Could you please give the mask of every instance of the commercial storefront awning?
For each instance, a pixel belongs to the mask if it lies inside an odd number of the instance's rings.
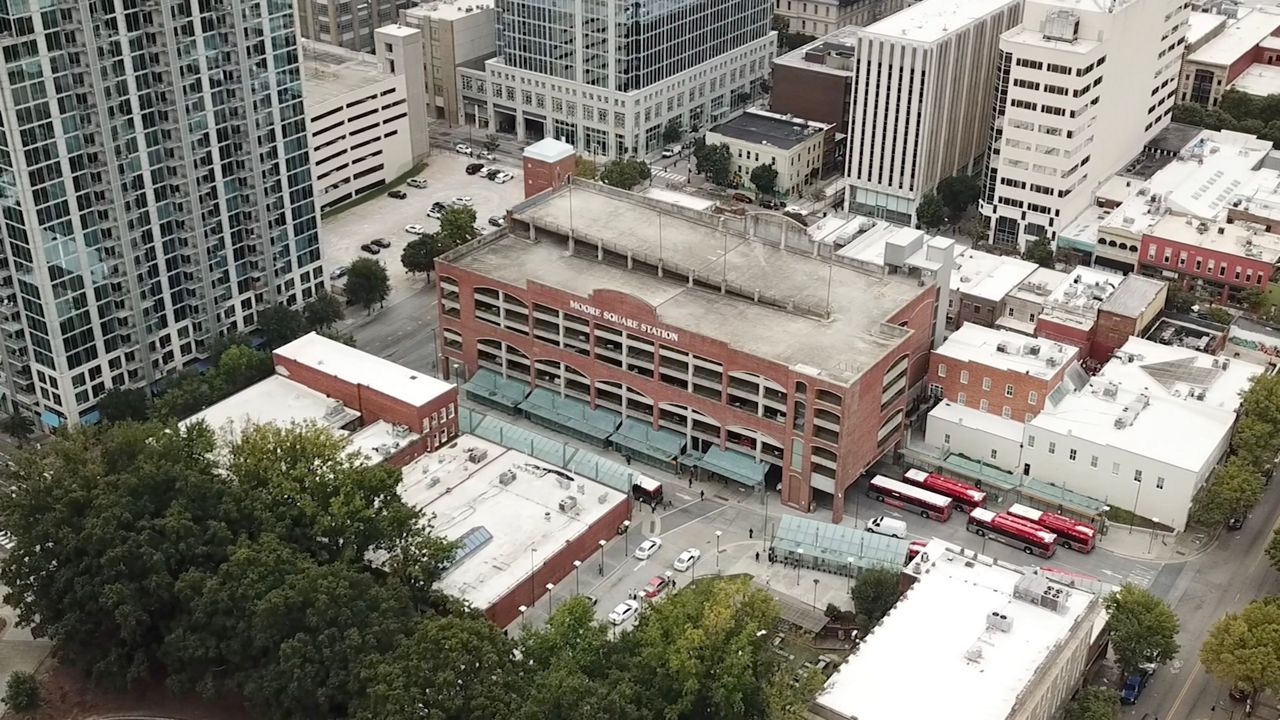
[[[659,462],[672,462],[679,456],[686,442],[685,437],[673,431],[663,428],[655,429],[649,424],[635,418],[625,418],[619,428],[609,437],[609,441],[615,446],[641,458]]]
[[[515,379],[504,377],[500,374],[487,368],[480,368],[462,387],[471,400],[510,412],[514,411],[530,392],[530,388],[528,384]]]
[[[531,420],[574,436],[603,443],[614,431],[621,420],[621,414],[606,408],[591,408],[588,402],[569,396],[561,396],[546,388],[538,387],[517,407],[526,413]]]
[[[700,460],[696,460],[696,465],[711,472],[751,487],[763,486],[767,466],[742,453],[735,450],[724,450],[714,447],[710,447]]]

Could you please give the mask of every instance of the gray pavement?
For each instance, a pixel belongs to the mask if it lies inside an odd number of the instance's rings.
[[[35,672],[52,650],[52,643],[46,639],[33,639],[30,630],[16,625],[17,615],[16,610],[6,605],[0,605],[0,616],[5,622],[5,627],[0,632],[0,688],[5,687],[11,674],[16,671]],[[7,588],[0,587],[0,596],[7,592]],[[0,713],[4,713],[4,704],[0,700]]]

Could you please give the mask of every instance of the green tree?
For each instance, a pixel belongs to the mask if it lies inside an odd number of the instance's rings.
[[[1194,515],[1197,522],[1209,528],[1219,528],[1233,517],[1241,517],[1258,502],[1262,495],[1264,486],[1261,478],[1248,461],[1238,456],[1232,456],[1217,472],[1214,478],[1203,491],[1196,506]]]
[[[1241,397],[1240,411],[1243,416],[1254,418],[1272,427],[1280,428],[1280,375],[1264,375],[1256,376]]]
[[[299,311],[281,304],[278,304],[261,309],[258,313],[257,320],[257,327],[263,338],[268,349],[274,349],[282,346],[302,336],[307,330],[307,325],[303,314]]]
[[[1178,618],[1165,602],[1144,588],[1127,584],[1103,598],[1109,616],[1108,626],[1112,651],[1123,673],[1132,673],[1145,663],[1163,664],[1173,658],[1180,648],[1175,638],[1179,628]]]
[[[10,675],[7,681],[3,701],[4,705],[11,710],[21,713],[29,713],[37,709],[42,704],[42,695],[40,685],[33,673],[23,670],[16,670]]]
[[[30,416],[24,412],[15,409],[5,418],[3,426],[3,432],[15,440],[18,444],[22,444],[34,434],[35,430],[34,423]]]
[[[345,286],[345,293],[356,304],[360,305],[370,312],[373,306],[386,300],[390,293],[390,282],[385,268],[375,260],[367,258],[361,258],[352,262],[349,269]]]
[[[1238,613],[1230,613],[1216,622],[1209,632],[1200,649],[1199,658],[1208,673],[1222,681],[1232,683],[1254,692],[1280,689],[1280,603],[1274,597],[1251,602]]]
[[[149,415],[154,418],[180,420],[212,405],[226,395],[226,390],[216,372],[202,375],[194,371],[184,371],[159,395],[151,399]],[[218,355],[220,361],[223,352]]]
[[[1222,112],[1240,121],[1245,121],[1254,118],[1260,107],[1255,96],[1235,89],[1228,89],[1222,93],[1217,106]]]
[[[699,147],[695,147],[694,155],[697,171],[713,184],[725,187],[729,186],[732,181],[732,154],[727,144],[721,143],[713,145],[704,144]]]
[[[602,183],[625,190],[629,190],[651,178],[651,171],[647,164],[640,160],[632,158],[624,158],[610,161],[600,170],[599,179]]]
[[[1250,287],[1240,293],[1237,300],[1238,304],[1243,307],[1254,313],[1260,313],[1264,308],[1266,297],[1261,289],[1254,287]]]
[[[222,354],[218,361],[216,373],[226,394],[234,393],[270,376],[274,371],[274,364],[270,355],[244,346],[235,346]]]
[[[1251,416],[1246,414],[1237,423],[1231,442],[1234,455],[1256,472],[1264,472],[1272,463],[1280,451],[1280,436],[1277,432],[1277,426],[1273,425],[1262,418]]]
[[[326,329],[344,318],[344,303],[340,298],[322,287],[310,301],[304,305],[303,313],[307,326],[313,330]]]
[[[765,163],[757,166],[750,172],[750,182],[761,195],[772,196],[777,193],[777,187],[778,173],[776,169],[773,165]]]
[[[476,228],[476,213],[474,209],[469,207],[450,207],[443,214],[440,220],[440,230],[433,235],[433,240],[439,249],[437,255],[465,244],[475,239],[479,233]]]
[[[138,388],[116,388],[108,391],[99,397],[97,407],[104,422],[142,421],[148,418],[148,402],[146,390]]]
[[[418,237],[406,244],[401,254],[401,261],[407,272],[412,274],[433,272],[434,262],[439,253],[439,246],[432,235]]]
[[[493,133],[488,133],[482,142],[482,146],[486,151],[493,152],[497,150],[500,144],[497,134]]]
[[[1029,242],[1022,254],[1022,258],[1027,261],[1035,263],[1043,267],[1050,268],[1054,267],[1055,259],[1053,246],[1051,241],[1046,237],[1041,237]]]
[[[580,155],[576,158],[575,165],[574,176],[587,180],[596,180],[599,174],[599,169],[596,162]]]
[[[664,127],[662,138],[663,142],[667,144],[673,144],[680,141],[683,133],[679,119],[671,118]]]
[[[1075,696],[1066,707],[1064,720],[1115,720],[1120,710],[1120,697],[1118,692],[1112,688],[1100,687],[1087,687],[1078,691]]]
[[[1228,325],[1232,323],[1234,317],[1227,308],[1217,305],[1213,305],[1204,311],[1204,315],[1211,321],[1223,325]]]
[[[235,513],[225,513],[235,489],[214,465],[215,436],[203,425],[184,428],[154,424],[120,423],[65,431],[35,453],[17,458],[12,471],[14,493],[0,494],[0,523],[15,538],[12,552],[0,562],[0,581],[9,589],[4,601],[17,610],[19,623],[54,642],[53,654],[60,662],[84,672],[94,681],[118,686],[147,678],[160,666],[159,650],[180,609],[174,587],[178,573],[212,568],[224,560],[240,524]]]
[[[1202,126],[1204,121],[1205,107],[1197,103],[1190,102],[1175,104],[1172,117],[1172,121],[1191,125]]]
[[[865,618],[868,628],[878,624],[892,608],[899,596],[899,570],[892,568],[878,567],[869,569],[859,574],[850,593],[856,613]]]
[[[353,334],[330,328],[319,330],[317,333],[324,337],[354,348],[358,347],[356,340]]]
[[[942,227],[946,221],[946,212],[944,206],[936,194],[931,191],[923,195],[917,207],[916,214],[920,226],[929,231],[934,231]]]
[[[990,226],[986,220],[981,214],[975,213],[970,213],[960,222],[959,229],[960,233],[977,243],[985,242],[988,238],[990,230]]]
[[[513,658],[514,644],[490,623],[469,618],[430,618],[420,621],[414,633],[402,641],[394,651],[374,661],[364,675],[369,688],[353,714],[353,720],[472,720],[476,718],[514,718],[525,689],[520,681],[521,670]]]
[[[1277,528],[1273,529],[1272,536],[1266,549],[1266,553],[1273,568],[1280,571],[1280,525]]]
[[[976,204],[981,195],[981,186],[978,180],[971,175],[959,174],[942,179],[937,186],[936,193],[952,218],[958,218],[969,208]]]
[[[1192,293],[1178,290],[1171,286],[1167,292],[1165,306],[1165,310],[1175,313],[1184,314],[1188,314],[1192,312],[1192,308],[1197,302],[1197,297]]]

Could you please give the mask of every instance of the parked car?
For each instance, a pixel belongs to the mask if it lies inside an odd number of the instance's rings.
[[[491,161],[496,160],[496,156],[492,152],[486,151],[482,151],[477,155],[482,159]]]
[[[468,207],[472,206],[472,198],[469,196],[457,196],[452,199],[451,204],[455,206]]]
[[[492,216],[488,218],[488,224],[492,226],[497,228],[501,228],[505,226],[505,219],[501,216]]]
[[[672,581],[664,576],[659,575],[651,578],[643,591],[645,597],[651,598],[655,598],[660,595],[672,585]]]
[[[432,203],[431,209],[433,209],[442,212],[448,209],[449,206],[445,203],[441,201],[436,201]]]
[[[423,189],[428,188],[428,182],[425,178],[416,177],[408,180],[407,185],[414,188]]]
[[[367,243],[360,246],[360,249],[365,252],[372,255],[376,255],[380,253],[380,248],[370,243]]]
[[[497,184],[504,184],[512,179],[513,176],[508,173],[501,173],[495,177],[491,178],[492,181]]]
[[[597,606],[598,602],[598,597],[594,595],[586,594],[582,595],[588,602],[592,607]]]
[[[639,612],[640,606],[638,602],[634,600],[628,599],[620,603],[609,613],[608,618],[609,622],[614,625],[621,625],[634,616]]]
[[[486,166],[482,163],[471,163],[466,166],[465,170],[466,174],[470,175],[474,175],[481,172]]]
[[[1227,522],[1227,527],[1231,530],[1241,530],[1245,521],[1245,516],[1243,513],[1231,517]]]
[[[871,533],[890,536],[902,539],[906,539],[907,527],[904,521],[884,516],[879,516],[868,522],[866,530]]]
[[[1126,676],[1121,693],[1121,704],[1134,705],[1148,684],[1155,671],[1155,665],[1142,665],[1139,670]]]
[[[392,243],[385,238],[380,237],[374,239],[370,241],[370,244],[382,249],[387,249],[391,247]]]
[[[683,145],[680,142],[675,144],[666,146],[661,153],[661,158],[668,158],[677,156],[683,149]]]
[[[782,208],[781,204],[774,200],[765,199],[760,201],[759,205],[762,209],[773,210],[778,210]]]
[[[427,217],[437,220],[440,220],[443,216],[444,211],[440,209],[434,207],[426,212]]]
[[[410,224],[403,229],[407,233],[415,235],[422,235],[426,234],[426,229],[422,225],[416,224]]]
[[[503,171],[497,168],[487,168],[482,174],[484,178],[492,180]]]
[[[690,548],[681,553],[674,562],[673,567],[679,571],[688,571],[697,563],[701,555],[700,549]]]
[[[400,190],[393,190],[387,193],[390,198],[402,200],[407,198],[407,193]]]
[[[349,270],[349,267],[344,265],[335,268],[330,272],[329,277],[332,280],[337,280],[346,276]]]
[[[455,150],[459,153],[465,155],[470,156],[474,154],[474,150],[468,145],[464,143],[460,143],[455,146]]]
[[[733,201],[748,204],[753,204],[755,199],[751,196],[741,192],[734,192],[731,197]]]
[[[647,559],[653,555],[662,545],[661,539],[654,537],[646,540],[639,545],[634,552],[634,556],[639,559]]]

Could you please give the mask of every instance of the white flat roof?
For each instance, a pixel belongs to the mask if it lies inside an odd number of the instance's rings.
[[[1218,358],[1187,348],[1164,345],[1132,336],[1088,385],[1064,397],[1057,405],[1046,408],[1027,425],[1029,434],[1040,428],[1064,435],[1069,434],[1103,446],[1114,447],[1193,471],[1201,470],[1233,425],[1241,393],[1264,368],[1247,362],[1232,359],[1224,370]],[[1107,397],[1109,383],[1114,383],[1115,397]],[[1116,427],[1116,418],[1126,419],[1124,427]],[[1202,390],[1205,400],[1193,398]],[[1140,396],[1145,396],[1147,404],[1143,407]]]
[[[382,70],[376,57],[335,46],[302,39],[302,62],[304,98],[307,109],[313,112],[324,109],[327,103],[357,90],[362,90],[377,83],[398,77]]]
[[[1010,294],[1011,297],[1034,302],[1042,303],[1055,292],[1058,287],[1069,278],[1069,274],[1052,268],[1038,267]]]
[[[1188,62],[1207,65],[1228,66],[1250,51],[1280,27],[1280,14],[1268,7],[1258,6],[1254,11],[1230,24],[1216,37],[1186,58]]]
[[[917,576],[916,582],[827,683],[815,702],[845,717],[860,720],[897,720],[901,718],[946,718],[950,720],[999,720],[1008,716],[1023,691],[1098,597],[1091,591],[1063,586],[1064,606],[1057,612],[1013,596],[1019,580],[1059,585],[1049,578],[1031,577],[1032,569],[996,563],[985,557],[962,556],[945,543],[933,541],[919,557],[929,556],[906,570]],[[994,611],[1004,615],[1012,623],[1008,632],[988,627],[987,619]]]
[[[268,424],[288,425],[296,423],[315,422],[336,429],[359,417],[359,413],[317,391],[279,375],[273,375],[249,387],[182,421],[183,426],[199,421],[206,422],[224,441],[231,441],[251,425]]]
[[[922,0],[863,29],[865,34],[886,36],[915,42],[932,43],[1020,0]]]
[[[1198,223],[1187,224],[1185,217],[1168,216],[1155,224],[1149,231],[1149,235],[1185,244],[1210,249],[1237,257],[1248,257],[1274,264],[1280,260],[1280,236],[1263,231],[1255,224],[1218,222],[1208,223],[1207,231],[1201,232]]]
[[[1029,375],[1042,379],[1048,379],[1071,363],[1078,352],[1078,348],[1039,338],[1028,338],[1021,334],[981,326],[975,323],[965,323],[948,337],[933,353],[964,362],[973,362],[997,369]]]
[[[574,154],[575,150],[574,146],[552,138],[545,138],[526,147],[523,151],[523,157],[547,162],[556,162],[564,159]]]
[[[412,432],[403,426],[397,426],[384,420],[378,420],[351,434],[348,439],[348,450],[359,453],[365,460],[367,464],[379,464],[401,449],[418,439],[420,435]]]
[[[1216,28],[1227,22],[1227,17],[1220,14],[1192,11],[1189,18],[1189,26],[1186,33],[1186,42],[1188,46],[1193,46],[1202,38]]]
[[[457,0],[453,2],[430,2],[405,11],[415,16],[428,16],[438,20],[452,21],[470,14],[494,9],[494,0]]]
[[[515,587],[529,582],[533,562],[540,566],[626,498],[625,494],[555,467],[574,479],[567,490],[560,485],[558,475],[541,471],[555,466],[471,435],[462,435],[444,449],[424,456],[404,468],[400,492],[403,499],[432,519],[433,530],[454,541],[481,527],[493,537],[446,571],[438,587],[485,610]],[[564,498],[573,498],[577,505],[566,513],[558,507]],[[505,485],[498,478],[508,469],[516,473],[513,481]],[[475,451],[486,456],[473,463],[468,457]]]
[[[1016,257],[996,255],[968,248],[962,248],[957,245],[956,266],[951,275],[951,289],[991,301],[998,302],[1027,279],[1038,266]]]
[[[716,205],[716,201],[687,193],[656,187],[651,187],[639,194],[675,205],[701,211],[708,211]]]
[[[1255,63],[1245,70],[1231,83],[1230,88],[1253,95],[1262,96],[1267,96],[1280,93],[1280,67],[1259,63]]]
[[[1021,444],[1023,438],[1024,423],[945,400],[943,400],[929,412],[929,417],[980,430],[994,436]]]
[[[400,365],[312,332],[276,350],[275,354],[337,377],[348,382],[365,386],[414,406],[420,407],[451,391],[453,386],[449,383],[421,372]]]
[[[1046,305],[1056,308],[1090,311],[1095,314],[1097,309],[1116,289],[1124,276],[1084,266],[1076,266],[1068,276],[1047,298]]]

